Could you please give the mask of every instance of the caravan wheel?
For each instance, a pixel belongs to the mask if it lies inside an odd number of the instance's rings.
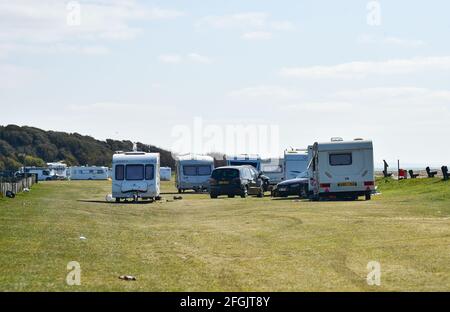
[[[182,191],[179,187],[178,189],[178,193],[181,194],[182,192]]]
[[[371,200],[371,194],[366,194],[365,196],[365,200]]]
[[[120,198],[115,198],[115,202],[118,203],[120,203]]]

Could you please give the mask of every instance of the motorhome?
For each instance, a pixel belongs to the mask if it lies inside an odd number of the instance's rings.
[[[184,190],[205,191],[209,190],[209,179],[212,172],[214,168],[214,160],[211,156],[187,154],[176,157],[176,187],[179,193],[186,191]]]
[[[313,199],[317,200],[321,198],[346,198],[355,200],[360,196],[365,196],[365,200],[371,200],[371,194],[375,191],[374,178],[373,141],[358,139],[351,141],[344,141],[341,139],[334,139],[330,142],[320,143],[314,143],[312,150],[312,159],[309,166],[309,190],[312,194]]]
[[[86,166],[76,166],[68,168],[70,173],[69,176],[71,180],[107,180],[109,176],[108,175],[108,167]]]
[[[131,152],[117,152],[113,155],[112,166],[113,173],[112,180],[112,196],[118,203],[122,199],[126,200],[132,198],[135,202],[140,198],[154,200],[159,198],[160,194],[160,153],[148,153],[136,151]]]
[[[228,155],[226,156],[227,166],[236,166],[247,165],[251,165],[259,171],[261,171],[261,159],[259,155],[242,154],[240,155]]]
[[[294,179],[303,172],[307,171],[308,165],[308,149],[292,149],[284,151],[284,170],[285,174],[284,179],[287,180]]]
[[[281,158],[272,158],[270,159],[262,159],[261,162],[261,169],[262,173],[270,179],[270,183],[271,185],[275,185],[279,183],[284,179],[285,175],[284,164],[284,160]]]
[[[56,179],[56,175],[54,170],[52,169],[47,168],[43,167],[23,167],[19,170],[19,174],[20,173],[37,174],[37,180],[40,181],[48,181]]]
[[[67,174],[67,166],[65,163],[59,162],[55,162],[53,163],[47,163],[47,165],[49,169],[54,171],[57,178],[60,179],[67,179],[68,175]]]
[[[161,181],[170,181],[171,179],[171,172],[172,172],[170,167],[160,167],[160,177]]]

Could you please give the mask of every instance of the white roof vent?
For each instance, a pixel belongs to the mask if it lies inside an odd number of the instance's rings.
[[[362,141],[365,139],[361,138],[355,138],[354,141]]]
[[[339,142],[343,141],[343,138],[339,137],[332,137],[331,140],[331,142]]]

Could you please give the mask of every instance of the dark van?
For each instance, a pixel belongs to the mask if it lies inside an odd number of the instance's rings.
[[[243,166],[227,166],[214,169],[211,175],[210,184],[210,198],[216,198],[221,195],[226,195],[231,198],[235,197],[237,195],[243,198],[247,197],[249,195],[255,195],[258,197],[264,197],[264,183],[262,175],[248,165]]]

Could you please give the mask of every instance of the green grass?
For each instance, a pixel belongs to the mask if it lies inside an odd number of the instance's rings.
[[[30,193],[19,194],[15,199],[0,198],[0,291],[450,291],[450,183],[434,179],[418,179],[403,181],[377,181],[380,194],[371,201],[341,202],[311,202],[294,200],[223,198],[212,200],[206,195],[183,194],[183,200],[172,201],[173,194],[164,194],[163,198],[171,200],[148,204],[125,204],[103,203],[106,194],[110,193],[111,182],[75,181],[39,183],[33,187]],[[67,286],[65,282],[68,261],[79,261],[82,271],[81,286]],[[381,263],[381,286],[367,286],[367,263],[373,260]],[[126,274],[137,276],[137,281],[121,281],[117,276]],[[163,192],[174,192],[173,183],[163,183]],[[88,238],[84,241],[78,239],[81,235]]]

